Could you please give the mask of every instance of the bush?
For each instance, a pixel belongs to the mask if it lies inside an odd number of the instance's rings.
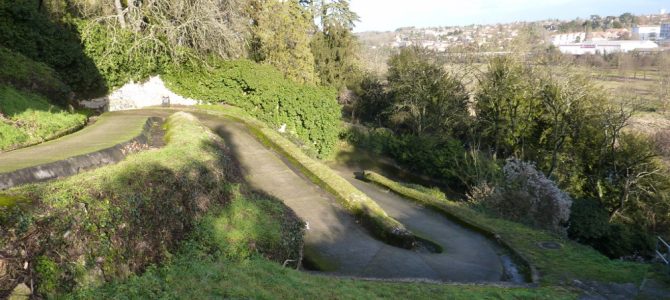
[[[564,192],[559,189],[556,184],[535,168],[534,164],[514,159],[508,159],[503,169],[503,179],[493,192],[481,200],[483,205],[491,209],[501,216],[510,220],[524,223],[559,233],[565,234],[567,223],[570,216],[571,198]]]
[[[170,68],[164,77],[169,88],[181,95],[214,103],[225,103],[241,107],[255,117],[265,122],[276,129],[286,126],[286,132],[295,137],[308,149],[316,152],[319,157],[328,157],[333,151],[338,137],[340,122],[340,107],[337,102],[335,90],[321,87],[297,84],[287,79],[272,66],[259,64],[246,60],[227,61],[212,60],[209,67],[199,67],[191,65]]]
[[[154,40],[148,39],[144,42],[137,42],[143,38],[137,35],[139,34],[127,29],[117,28],[112,29],[95,21],[78,20],[74,23],[81,34],[81,40],[85,54],[92,59],[109,89],[117,88],[131,81],[141,81],[159,72],[172,61],[166,48],[156,44]]]
[[[420,136],[408,134],[397,136],[390,130],[382,128],[370,129],[360,126],[351,126],[345,131],[341,133],[340,137],[355,146],[369,150],[377,154],[387,155],[409,170],[441,180],[446,181],[455,187],[461,187],[469,185],[462,180],[469,180],[475,174],[463,174],[464,166],[475,167],[466,160],[471,159],[460,141],[445,135],[441,136],[425,135]],[[485,162],[487,167],[496,168],[493,162],[482,159],[477,162],[478,171],[483,171]]]
[[[598,201],[590,199],[582,199],[574,201],[573,205],[568,228],[568,236],[573,239],[581,243],[589,245],[607,256],[611,258],[618,258],[626,256],[648,256],[654,245],[654,239],[647,233],[643,230],[634,226],[622,224],[611,224],[609,221],[609,214],[605,209]]]

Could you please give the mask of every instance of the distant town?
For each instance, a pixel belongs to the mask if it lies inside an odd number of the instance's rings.
[[[605,16],[593,15],[588,19],[577,19],[569,21],[549,20],[534,22],[516,22],[504,24],[434,27],[422,28],[408,27],[400,28],[393,32],[369,32],[359,33],[359,37],[365,47],[372,49],[417,46],[440,52],[450,52],[471,51],[497,53],[511,51],[518,45],[520,37],[525,37],[530,47],[554,45],[562,53],[575,55],[592,54],[601,54],[637,51],[661,51],[670,49],[670,14],[664,9],[657,14],[643,15],[638,16],[627,13],[617,16]]]

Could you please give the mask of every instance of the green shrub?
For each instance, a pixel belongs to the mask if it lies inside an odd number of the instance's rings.
[[[44,295],[48,295],[53,296],[53,293],[57,290],[60,273],[58,265],[48,257],[44,256],[41,256],[37,258],[35,270],[38,275],[40,279],[39,286],[39,292]]]
[[[340,122],[340,108],[336,100],[335,90],[321,87],[297,84],[287,79],[272,66],[259,64],[246,60],[227,61],[212,60],[208,66],[198,67],[191,65],[170,68],[164,77],[169,88],[181,95],[214,103],[225,103],[241,107],[250,114],[276,129],[286,125],[286,132],[298,139],[306,149],[316,152],[319,157],[328,157],[333,151],[338,137]]]
[[[391,130],[380,128],[370,129],[360,126],[352,126],[340,134],[340,138],[357,147],[367,149],[377,154],[387,155],[406,168],[417,173],[430,176],[436,179],[443,180],[456,187],[468,186],[481,177],[486,176],[490,177],[499,171],[495,162],[479,154],[475,159],[468,153],[459,140],[446,136],[424,135],[420,136],[409,134],[397,136]]]
[[[161,46],[154,40],[148,39],[144,42],[137,42],[143,38],[129,29],[117,28],[111,28],[95,21],[85,20],[78,20],[73,22],[80,33],[84,52],[89,57],[90,57],[110,90],[121,86],[131,81],[140,81],[159,73],[171,60],[166,48]]]
[[[568,233],[569,237],[580,242],[591,246],[611,258],[619,258],[624,256],[635,255],[645,256],[650,254],[654,244],[653,238],[643,230],[635,226],[623,224],[610,223],[608,214],[604,207],[597,201],[589,199],[581,199],[574,202],[571,211]]]

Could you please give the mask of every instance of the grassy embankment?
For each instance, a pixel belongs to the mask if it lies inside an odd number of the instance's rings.
[[[19,91],[11,87],[0,85],[0,151],[7,151],[39,143],[62,136],[82,128],[88,119],[84,113],[69,112],[51,104],[44,98],[38,95]]]
[[[342,205],[363,222],[366,227],[377,237],[382,240],[401,247],[410,248],[415,244],[415,236],[396,220],[388,216],[378,204],[356,188],[323,163],[308,156],[297,146],[276,131],[270,128],[263,123],[251,117],[239,108],[225,106],[205,105],[200,107],[211,113],[235,119],[244,123],[257,138],[286,157],[297,167],[314,182],[336,196]]]
[[[97,286],[107,281],[118,280],[143,271],[152,264],[170,261],[185,238],[198,241],[197,248],[204,255],[220,254],[230,258],[260,255],[281,262],[290,259],[297,259],[302,239],[302,225],[280,201],[249,191],[240,182],[240,176],[225,149],[223,141],[204,127],[190,115],[179,113],[167,119],[166,147],[129,156],[123,162],[58,181],[23,186],[3,192],[0,199],[12,199],[16,204],[0,207],[0,254],[0,298],[6,295],[18,284],[35,285],[37,294],[53,297],[79,289]],[[186,256],[196,262],[201,258]]]
[[[650,270],[649,265],[615,260],[611,260],[591,248],[547,232],[538,230],[513,222],[492,217],[468,207],[466,203],[450,201],[446,197],[426,192],[425,188],[420,189],[404,184],[396,182],[374,172],[366,171],[364,175],[366,179],[385,187],[401,195],[441,212],[467,226],[479,230],[496,234],[536,268],[541,273],[540,283],[545,285],[564,284],[574,279],[621,283],[631,283],[640,284]],[[552,250],[539,248],[538,243],[549,241],[561,243],[562,248]]]
[[[77,130],[83,127],[88,119],[86,113],[73,111],[69,112],[52,104],[58,100],[64,104],[68,89],[46,65],[35,62],[21,55],[0,47],[0,151],[6,151],[28,146],[59,137]]]

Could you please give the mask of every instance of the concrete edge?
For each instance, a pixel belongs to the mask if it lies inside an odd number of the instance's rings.
[[[120,162],[130,153],[123,150],[129,145],[135,143],[142,145],[148,145],[150,141],[150,133],[154,122],[162,122],[164,119],[157,117],[148,117],[140,134],[130,140],[119,143],[111,147],[93,152],[72,157],[63,160],[17,170],[0,174],[0,191],[21,185],[46,181],[53,179],[66,177],[103,166]]]

